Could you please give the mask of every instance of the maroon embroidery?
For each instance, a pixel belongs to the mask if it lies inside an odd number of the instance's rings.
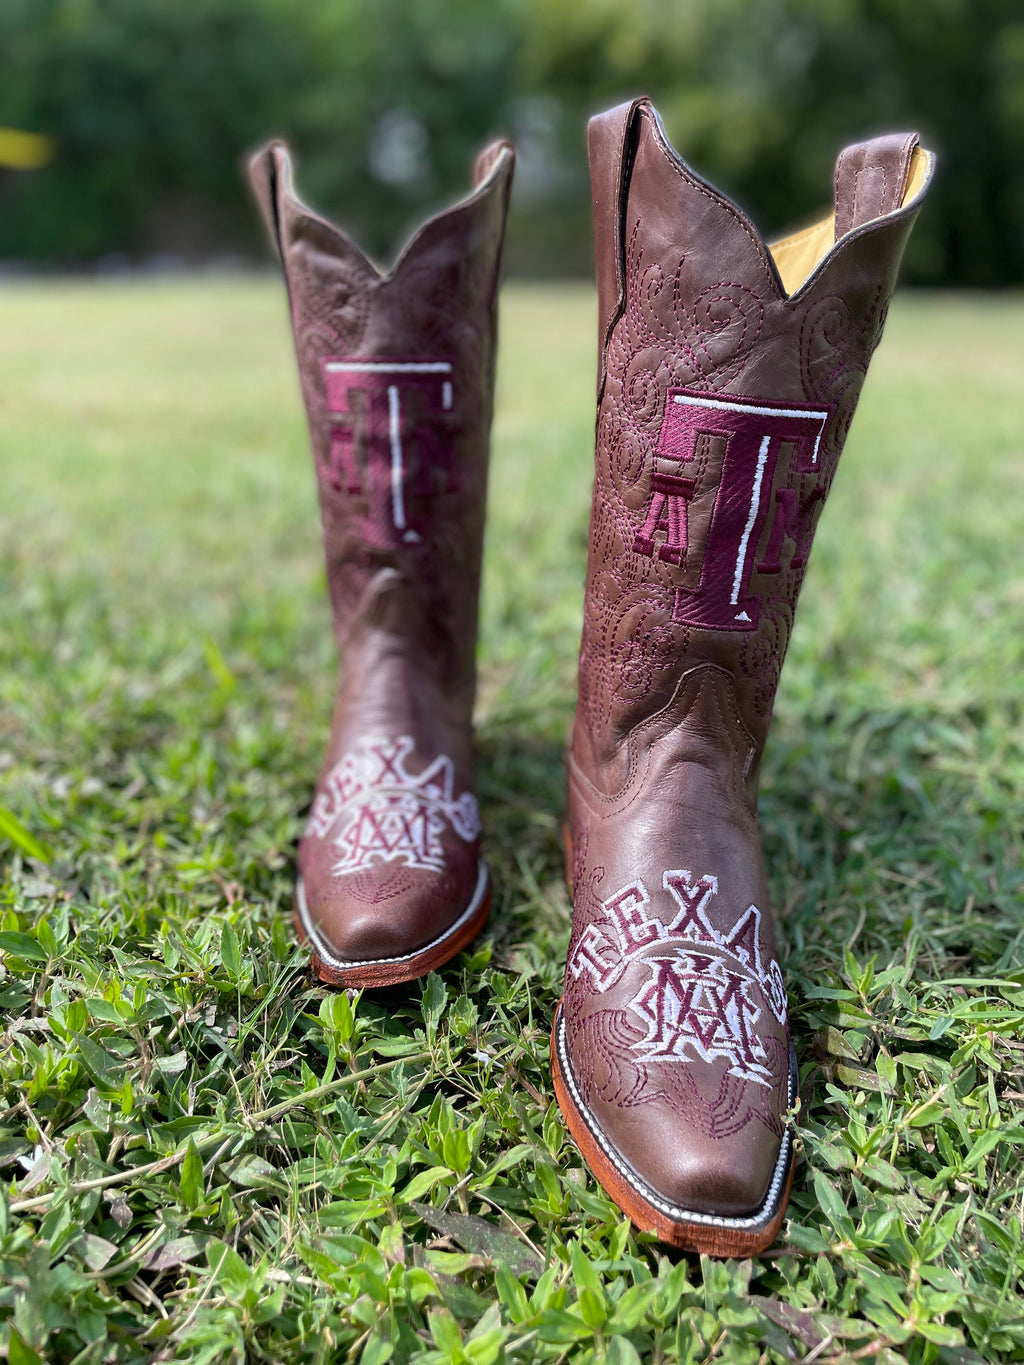
[[[656,470],[651,479],[652,500],[645,524],[634,540],[634,550],[652,558],[654,553],[654,537],[657,532],[666,531],[666,541],[658,547],[658,558],[679,565],[687,550],[687,503],[694,493],[696,486],[696,479],[661,473]]]
[[[667,539],[658,549],[659,558],[683,567],[683,580],[676,588],[674,619],[682,623],[711,629],[754,630],[761,605],[750,589],[754,556],[772,508],[770,499],[780,447],[786,442],[794,447],[789,477],[798,479],[819,474],[819,447],[830,409],[799,404],[771,405],[670,388],[655,459],[674,461],[679,469],[694,469],[694,477],[655,470],[651,480],[652,495],[644,525],[634,540],[633,550],[654,557],[654,536],[664,530]],[[776,491],[775,517],[765,558],[769,572],[781,571],[780,552],[786,536],[797,543],[795,567],[802,565],[813,527],[812,515],[825,490],[812,488],[804,497],[796,487]],[[698,519],[705,532],[688,538],[688,503],[715,493],[711,516]]]
[[[768,1085],[772,1084],[766,1052],[755,1028],[763,1009],[751,992],[751,978],[731,968],[723,958],[678,949],[669,954],[649,957],[644,963],[650,974],[649,980],[631,1002],[631,1007],[648,1029],[638,1048],[645,1060],[701,1060],[707,1062],[725,1058],[729,1073],[741,1079]]]
[[[775,1098],[769,1088],[762,1085],[749,1088],[729,1071],[724,1069],[716,1088],[707,1093],[687,1066],[663,1066],[655,1060],[647,1064],[638,1058],[645,1031],[626,1009],[597,1010],[572,1025],[576,1078],[586,1102],[592,1107],[596,1099],[621,1109],[664,1103],[695,1131],[719,1141],[741,1130],[750,1120],[757,1120],[776,1138],[783,1129],[776,1114],[785,1108],[785,1098]],[[788,1080],[788,1051],[783,1041],[771,1037],[763,1040],[767,1063],[781,1097]]]
[[[760,948],[761,911],[750,904],[726,934],[716,930],[708,916],[707,906],[718,893],[718,878],[709,875],[695,876],[689,869],[672,869],[663,873],[663,884],[680,908],[670,925],[645,914],[651,897],[639,878],[602,902],[600,916],[585,926],[568,955],[568,976],[578,984],[584,977],[598,994],[606,994],[635,962],[647,973],[627,1005],[627,1019],[631,1013],[645,1029],[632,1048],[647,1063],[665,1061],[725,1060],[728,1072],[739,1079],[770,1087],[778,1080],[756,1026],[766,1005],[780,1025],[786,1020],[786,992],[777,961],[764,968]]]
[[[621,973],[621,960],[611,951],[607,940],[594,924],[589,924],[582,932],[569,959],[569,970],[573,978],[577,980],[587,971],[597,991],[603,993],[610,987]]]
[[[649,904],[649,895],[642,881],[638,880],[604,902],[604,910],[617,934],[621,951],[628,954],[657,941],[665,936],[664,926],[657,920],[648,919],[642,910]]]
[[[442,360],[328,358],[323,363],[330,437],[327,478],[336,491],[367,498],[369,506],[369,530],[375,544],[386,547],[402,542],[409,544],[423,540],[411,524],[409,497],[455,489],[450,423],[444,417],[454,409],[453,363]]]
[[[680,912],[670,926],[672,931],[686,937],[693,937],[692,928],[696,925],[698,916],[702,915],[711,897],[718,892],[717,877],[703,876],[694,880],[692,873],[687,870],[665,872],[664,884],[681,907]]]
[[[736,683],[753,716],[767,722],[818,517],[831,482],[872,349],[878,342],[889,290],[887,282],[849,300],[832,293],[821,294],[797,312],[779,303],[759,278],[731,277],[700,288],[701,258],[696,250],[658,260],[659,244],[645,240],[645,222],[631,212],[625,248],[624,310],[607,343],[607,376],[598,414],[597,466],[581,656],[579,713],[595,742],[613,747],[621,734],[668,703],[679,677],[674,663],[692,647],[691,630],[728,629],[736,643]],[[708,399],[784,409],[829,411],[813,465],[802,450],[778,435],[762,476],[757,516],[748,539],[737,603],[730,602],[759,448],[746,471],[746,506],[736,488],[723,489],[719,507],[712,490],[715,472],[722,473],[724,436],[701,438],[694,451],[671,443],[671,431],[662,432],[668,390]],[[781,351],[799,363],[792,385],[763,387],[763,376]],[[722,392],[733,385],[741,392],[772,395],[744,400]],[[731,565],[719,561],[722,543],[734,552]]]

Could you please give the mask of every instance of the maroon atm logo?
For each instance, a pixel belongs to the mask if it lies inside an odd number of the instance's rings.
[[[782,573],[781,551],[786,538],[796,545],[789,566],[799,569],[807,560],[817,504],[826,496],[820,476],[819,447],[830,410],[802,405],[768,405],[673,389],[668,391],[645,519],[633,542],[633,551],[680,567],[674,614],[679,622],[709,629],[753,630],[761,607],[750,587],[751,574]],[[780,449],[787,444],[793,448],[788,470],[790,485],[773,490]],[[756,558],[767,528],[768,532],[761,559]]]
[[[449,361],[425,359],[328,359],[324,366],[330,438],[328,475],[337,491],[368,498],[370,521],[380,543],[419,543],[423,537],[410,523],[408,499],[455,487],[450,423],[444,419],[454,406],[453,365]]]

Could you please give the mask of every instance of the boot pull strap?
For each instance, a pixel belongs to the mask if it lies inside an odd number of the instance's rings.
[[[492,143],[482,150],[475,160],[473,172],[473,188],[479,187],[486,180],[505,151],[513,152],[512,143],[505,139],[501,139]]]
[[[918,136],[915,132],[884,135],[849,147],[841,152],[836,162],[834,183],[835,203],[835,240],[867,222],[890,213],[901,205],[913,153],[918,144]]]
[[[590,119],[588,127],[588,143],[594,218],[595,259],[599,312],[598,397],[602,393],[605,376],[605,350],[612,329],[621,313],[625,299],[625,216],[629,182],[635,148],[639,111],[650,102],[645,99],[635,99]]]
[[[261,149],[251,158],[248,166],[249,180],[273,245],[279,256],[283,259],[279,215],[279,193],[282,182],[287,183],[290,163],[287,149],[283,143],[274,140]]]

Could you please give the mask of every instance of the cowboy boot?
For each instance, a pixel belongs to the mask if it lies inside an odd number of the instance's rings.
[[[284,269],[302,387],[314,452],[331,602],[341,665],[330,739],[298,856],[295,912],[299,933],[311,942],[313,969],[322,981],[345,987],[393,985],[423,975],[453,957],[477,935],[487,918],[491,893],[487,869],[480,857],[478,808],[471,790],[475,657],[494,369],[498,272],[514,157],[507,143],[494,143],[476,162],[475,189],[465,200],[421,226],[390,273],[382,274],[341,230],[302,205],[292,193],[288,152],[273,142],[252,159],[250,177]]]
[[[567,1124],[599,1182],[637,1225],[678,1246],[714,1255],[749,1255],[770,1245],[780,1227],[792,1179],[796,1075],[757,822],[758,767],[815,525],[831,483],[870,357],[879,340],[901,255],[931,173],[932,159],[911,136],[884,137],[846,150],[837,160],[834,217],[768,248],[745,215],[680,161],[648,101],[642,99],[597,117],[590,124],[600,331],[597,450],[576,716],[569,760],[568,840],[574,907],[564,993],[551,1037],[555,1087]]]

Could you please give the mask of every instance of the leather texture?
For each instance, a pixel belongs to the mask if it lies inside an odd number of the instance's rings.
[[[757,820],[758,770],[815,525],[832,481],[870,358],[880,338],[897,268],[920,202],[898,208],[914,139],[882,139],[847,152],[839,158],[837,219],[849,227],[794,295],[786,296],[770,252],[744,214],[685,165],[670,147],[650,102],[640,99],[593,119],[590,130],[601,348],[595,472],[576,716],[569,758],[568,818],[574,906],[563,1003],[554,1040],[570,1092],[562,1105],[584,1121],[601,1164],[593,1167],[614,1197],[623,1180],[672,1221],[758,1232],[784,1203],[791,1141],[786,1114],[795,1099],[787,1010]]]
[[[487,149],[476,162],[474,191],[463,201],[419,228],[392,270],[383,274],[341,230],[300,203],[292,191],[288,152],[273,142],[251,160],[252,184],[283,266],[315,462],[330,595],[341,665],[331,734],[298,858],[297,917],[314,947],[314,966],[326,980],[387,984],[420,974],[446,959],[483,923],[489,891],[479,846],[479,818],[472,790],[472,729],[478,608],[494,378],[498,273],[515,155],[503,141]]]

